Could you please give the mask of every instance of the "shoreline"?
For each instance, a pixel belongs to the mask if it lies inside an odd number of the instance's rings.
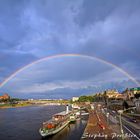
[[[1,106],[0,105],[0,109],[4,109],[13,108],[19,108],[23,107],[36,106],[50,106],[48,105],[53,106],[55,105],[59,106],[61,105],[56,104],[20,104],[16,105],[12,106],[14,105],[7,105],[9,104]]]
[[[6,105],[0,106],[0,109],[4,109],[13,108],[17,108],[24,107],[33,106],[33,104],[27,104],[25,105],[21,104],[19,105],[14,105],[16,106],[10,105]]]

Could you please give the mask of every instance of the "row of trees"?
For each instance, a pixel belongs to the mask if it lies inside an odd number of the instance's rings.
[[[78,101],[81,102],[91,102],[95,101],[95,100],[94,96],[80,96]]]
[[[24,99],[14,98],[10,98],[8,99],[1,99],[0,102],[7,102],[11,103],[21,101],[25,100]]]
[[[102,101],[106,103],[107,103],[107,97],[106,92],[105,90],[104,94],[98,94],[87,96],[84,95],[79,97],[78,103],[79,102],[92,102],[97,101],[95,102]]]

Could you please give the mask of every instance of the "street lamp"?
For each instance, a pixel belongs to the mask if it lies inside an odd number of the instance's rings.
[[[119,117],[120,123],[120,127],[122,136],[122,140],[123,138],[124,132],[122,126],[122,116],[123,112],[128,110],[135,109],[137,107],[133,107],[123,110],[118,110],[119,115],[120,113]]]
[[[123,134],[124,134],[122,126],[122,121],[121,116],[123,112],[123,110],[119,110],[118,113],[120,114],[119,117],[120,125],[122,140],[123,138]]]
[[[109,113],[106,114],[107,118],[107,123],[109,126]]]

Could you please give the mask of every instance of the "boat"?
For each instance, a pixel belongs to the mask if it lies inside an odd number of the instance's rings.
[[[77,117],[81,116],[80,115],[80,111],[77,111],[76,114]]]
[[[81,111],[81,116],[88,115],[89,115],[89,113],[85,111]]]
[[[57,133],[66,127],[72,120],[72,117],[70,120],[70,116],[73,114],[71,113],[73,112],[69,111],[68,104],[66,107],[66,111],[61,112],[54,115],[53,116],[51,120],[45,122],[44,121],[42,126],[39,130],[39,132],[42,137],[44,137],[56,134]]]
[[[70,121],[71,123],[76,121],[76,114],[72,113],[70,116]]]
[[[84,113],[81,113],[81,116],[88,115],[90,114],[87,112]]]

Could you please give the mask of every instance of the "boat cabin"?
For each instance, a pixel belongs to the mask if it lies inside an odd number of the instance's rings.
[[[64,120],[70,115],[71,111],[68,112],[64,111],[59,113],[58,113],[54,115],[52,119],[55,121],[63,121]]]
[[[47,130],[56,128],[56,127],[60,126],[65,122],[70,119],[71,111],[70,112],[67,105],[66,108],[67,106],[66,111],[61,112],[54,115],[53,115],[52,119],[43,123],[43,128],[47,129]]]

